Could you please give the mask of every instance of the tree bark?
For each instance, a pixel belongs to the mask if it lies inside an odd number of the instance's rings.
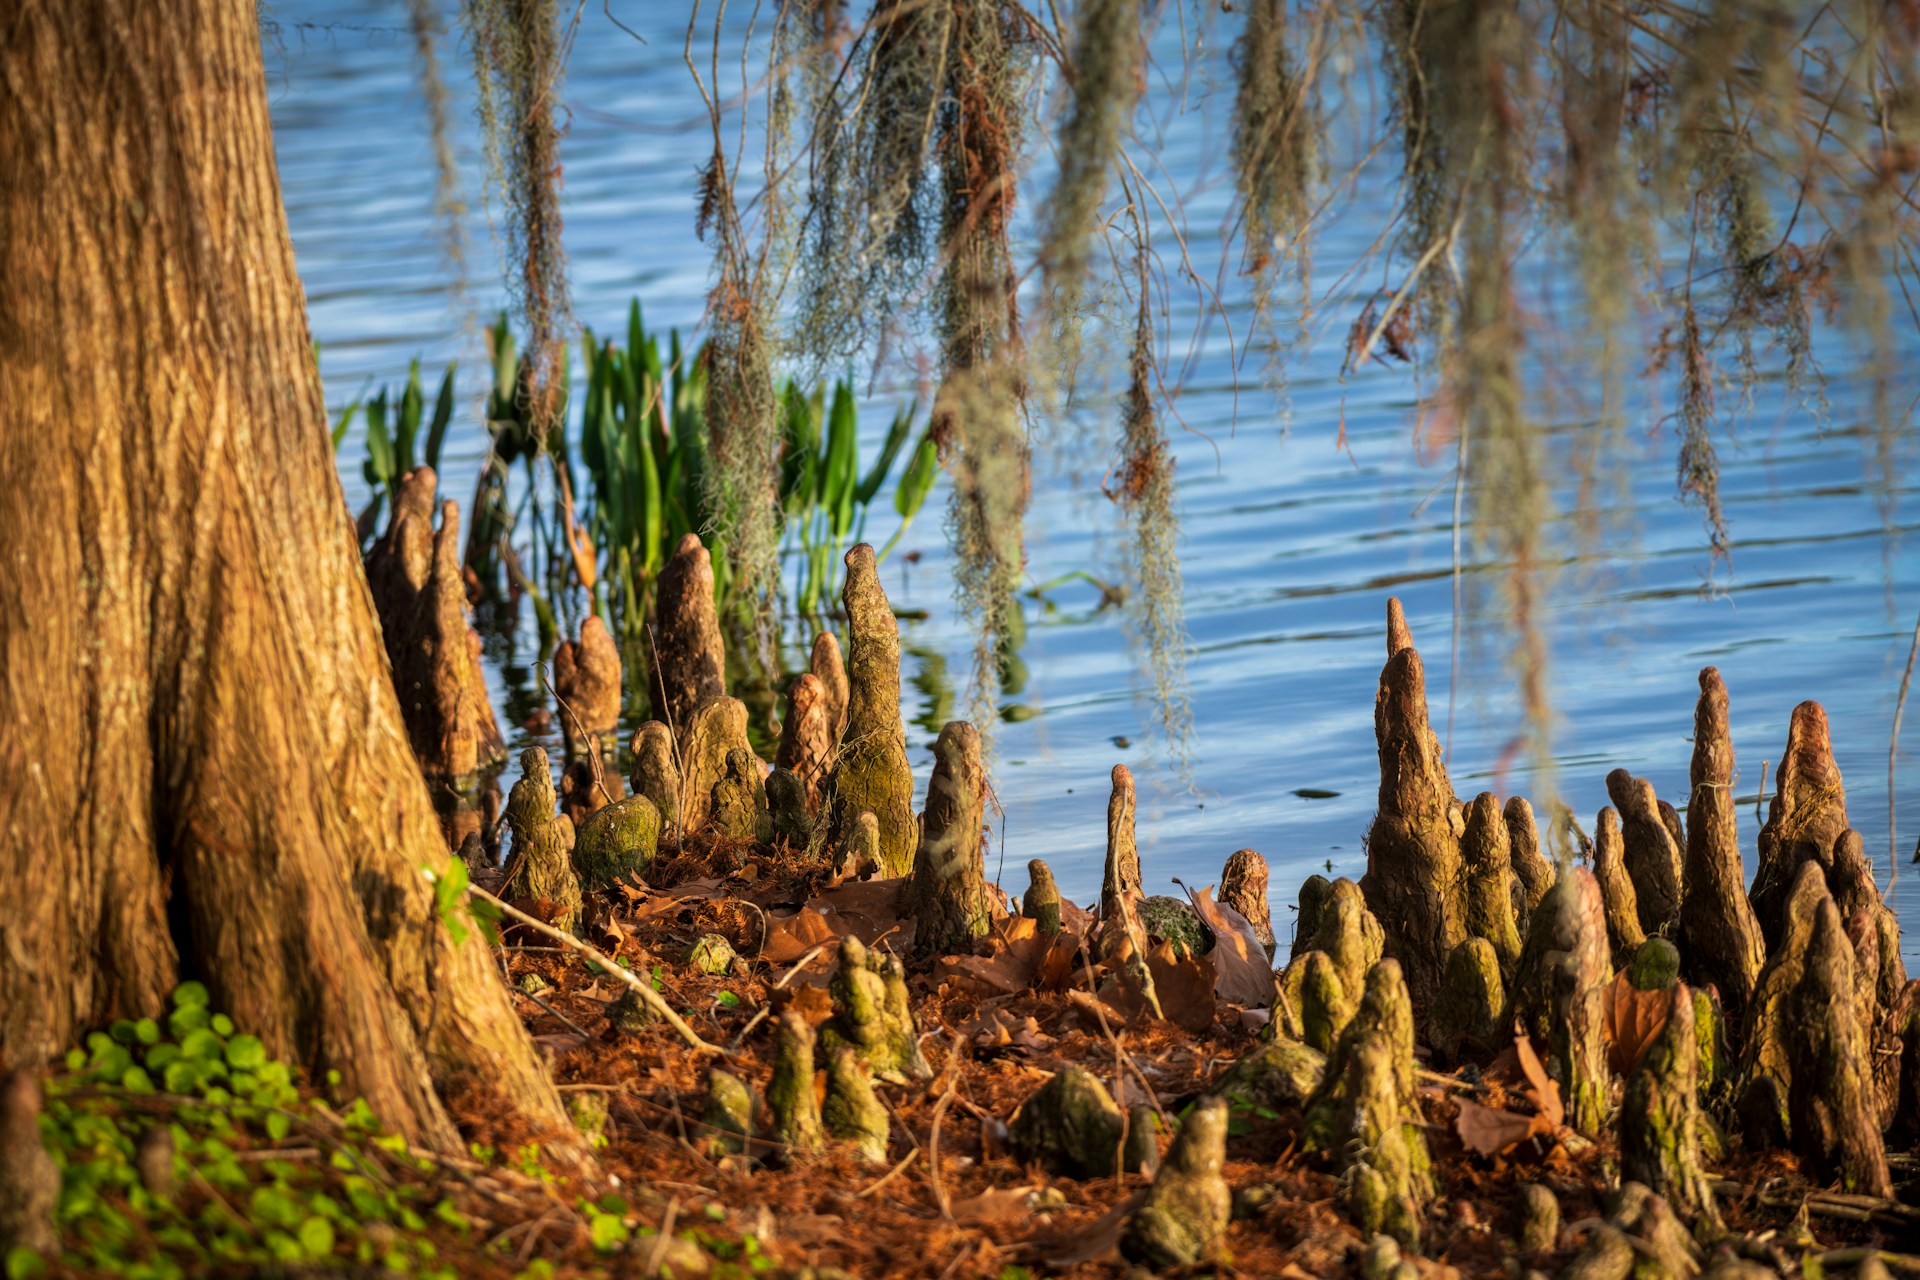
[[[333,457],[277,180],[254,5],[243,0],[20,0],[0,23],[0,328],[0,482],[11,516],[0,523],[0,869],[0,1062],[31,1065],[63,1051],[90,1025],[160,1014],[166,994],[183,976],[201,977],[237,1022],[321,1079],[330,1068],[399,1132],[446,1149],[460,1142],[444,1096],[458,1090],[549,1130],[566,1123],[559,1101],[475,930],[456,945],[438,919],[423,869],[449,857],[404,729]]]

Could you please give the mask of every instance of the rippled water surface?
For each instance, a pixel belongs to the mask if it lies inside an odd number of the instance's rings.
[[[1326,302],[1327,323],[1291,360],[1284,417],[1252,357],[1237,381],[1224,324],[1207,325],[1187,367],[1176,436],[1194,727],[1191,789],[1170,768],[1150,729],[1140,672],[1121,616],[1078,580],[1029,603],[1028,682],[1016,700],[1039,714],[999,726],[994,785],[1005,819],[992,847],[1017,889],[1028,857],[1048,857],[1067,892],[1084,900],[1098,893],[1109,767],[1125,761],[1141,781],[1140,842],[1150,891],[1212,882],[1228,852],[1252,845],[1273,863],[1276,907],[1315,869],[1358,875],[1377,782],[1372,712],[1387,595],[1400,594],[1433,684],[1428,693],[1458,792],[1535,790],[1540,782],[1510,749],[1521,720],[1496,661],[1500,637],[1467,638],[1455,671],[1451,449],[1429,458],[1415,444],[1414,382],[1395,369],[1339,378],[1344,329],[1381,276],[1377,266]],[[1698,513],[1673,497],[1674,433],[1641,404],[1624,430],[1622,489],[1600,489],[1611,536],[1595,550],[1560,520],[1553,533],[1568,555],[1544,622],[1552,643],[1556,782],[1590,828],[1608,769],[1625,765],[1683,803],[1697,669],[1717,664],[1730,687],[1740,793],[1752,801],[1764,762],[1778,759],[1792,705],[1809,697],[1827,706],[1852,820],[1887,877],[1887,751],[1893,705],[1920,595],[1913,430],[1895,441],[1897,483],[1881,482],[1865,390],[1833,346],[1824,422],[1775,382],[1757,387],[1752,412],[1719,435],[1732,564],[1712,566]],[[268,68],[281,178],[330,404],[346,404],[369,378],[396,383],[417,355],[433,374],[457,357],[476,397],[483,386],[475,317],[500,306],[498,252],[483,214],[468,219],[473,287],[464,300],[450,289],[424,104],[400,5],[288,0],[268,8]],[[628,0],[613,11],[648,42],[621,33],[599,5],[586,6],[566,85],[565,230],[579,319],[607,331],[638,293],[654,328],[698,325],[709,256],[693,234],[693,175],[711,143],[682,59],[684,8]],[[1224,56],[1209,47],[1181,86],[1177,24],[1157,32],[1155,95],[1184,90],[1187,110],[1142,128],[1141,152],[1158,156],[1167,190],[1185,192],[1189,254],[1214,283],[1225,203]],[[925,555],[883,569],[894,603],[928,616],[903,623],[910,746],[923,785],[942,695],[962,706],[971,635],[953,610],[939,517],[927,513],[902,544]],[[1115,423],[1098,422],[1075,467],[1042,468],[1030,523],[1030,573],[1040,583],[1077,569],[1115,579],[1123,539],[1114,509],[1096,493]],[[1331,286],[1376,235],[1389,189],[1378,183],[1326,228],[1316,248],[1315,288]],[[441,56],[454,90],[463,180],[477,209],[483,176],[465,50],[447,41]],[[457,420],[441,468],[464,495],[485,441],[475,399]],[[1920,747],[1903,758],[1897,781],[1907,855],[1920,828]],[[1172,282],[1174,364],[1186,361],[1199,312],[1191,288]],[[1912,962],[1920,950],[1920,881],[1895,888]],[[1243,282],[1219,273],[1238,340],[1250,318]],[[363,501],[357,431],[341,454],[349,500]],[[883,395],[861,421],[877,436],[896,401]],[[1904,327],[1894,338],[1908,366],[1920,344]],[[1751,870],[1754,821],[1742,826]]]

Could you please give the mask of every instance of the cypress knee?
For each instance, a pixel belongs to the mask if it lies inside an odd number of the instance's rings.
[[[846,725],[829,781],[830,840],[841,844],[861,811],[872,812],[878,824],[881,874],[901,877],[911,872],[918,834],[913,807],[913,783],[900,712],[900,649],[897,623],[879,581],[872,548],[862,542],[846,552],[847,574],[842,595],[850,626],[849,694]]]
[[[936,954],[964,951],[989,931],[995,901],[986,884],[984,869],[984,820],[986,781],[978,732],[966,721],[950,721],[942,730],[933,748],[936,762],[930,779],[909,899],[918,924],[915,945],[921,951]]]
[[[1503,978],[1510,981],[1523,946],[1515,914],[1509,839],[1505,819],[1492,792],[1482,792],[1468,805],[1461,848],[1466,876],[1466,932],[1485,939],[1491,946]]]
[[[512,786],[504,817],[513,834],[513,873],[505,889],[509,896],[540,900],[550,904],[550,922],[565,931],[576,926],[582,907],[582,894],[570,859],[575,839],[571,821],[556,813],[557,797],[553,786],[548,757],[543,749],[529,746],[520,753],[522,777]]]
[[[1134,825],[1136,799],[1132,775],[1125,765],[1116,764],[1111,771],[1111,789],[1107,814],[1107,840],[1100,905],[1098,952],[1103,959],[1119,953],[1122,940],[1130,940],[1133,950],[1144,959],[1147,937],[1138,916],[1138,906],[1143,896]]]
[[[1553,863],[1542,854],[1536,821],[1531,805],[1525,798],[1517,795],[1508,799],[1502,811],[1508,833],[1510,860],[1514,876],[1521,932],[1524,938],[1531,915],[1552,885],[1556,875]]]
[[[807,809],[811,814],[818,811],[820,798],[833,764],[837,739],[834,723],[835,712],[829,703],[825,687],[812,673],[800,673],[789,687],[781,735],[774,762],[776,767],[790,771],[804,784]]]
[[[1803,974],[1793,1001],[1794,1033],[1788,1049],[1793,1059],[1793,1078],[1788,1097],[1793,1144],[1809,1174],[1821,1182],[1837,1177],[1847,1192],[1889,1199],[1893,1193],[1873,1086],[1869,1040],[1858,1017],[1857,1003],[1870,995],[1859,986],[1854,952],[1832,899],[1823,897],[1816,906]]]
[[[1696,709],[1688,811],[1686,855],[1679,926],[1687,970],[1697,983],[1712,983],[1719,991],[1729,1016],[1738,1021],[1751,999],[1765,959],[1765,947],[1758,921],[1746,894],[1744,869],[1738,842],[1737,809],[1732,789],[1734,754],[1729,731],[1728,696],[1718,669],[1708,666],[1699,673],[1700,695]]]
[[[1701,1215],[1718,1222],[1710,1186],[1702,1164],[1699,1133],[1703,1120],[1698,1101],[1698,1048],[1693,995],[1683,982],[1668,987],[1670,1002],[1666,1023],[1642,1053],[1629,1081],[1620,1119],[1621,1176],[1644,1184],[1686,1215]]]
[[[790,1009],[779,1016],[772,1078],[767,1094],[776,1139],[786,1147],[790,1156],[816,1151],[824,1145],[823,1125],[815,1089],[815,1033],[797,1011]]]
[[[1801,863],[1811,858],[1830,865],[1833,846],[1848,826],[1843,782],[1832,752],[1826,713],[1818,702],[1800,703],[1792,713],[1787,742],[1776,773],[1775,790],[1761,834],[1760,855],[1750,899],[1767,945],[1771,949],[1785,929],[1782,907],[1794,883]]]
[[[836,746],[844,734],[849,706],[849,687],[847,670],[838,641],[831,631],[822,631],[815,639],[810,655],[809,672],[821,683],[831,740]]]
[[[719,697],[697,707],[680,731],[681,782],[680,813],[682,832],[692,834],[706,826],[711,816],[714,786],[729,776],[728,759],[733,750],[743,751],[758,771],[747,734],[748,712],[743,702],[729,697]],[[764,808],[764,779],[759,779],[759,801]]]
[[[696,533],[686,533],[662,570],[656,583],[650,688],[653,716],[666,722],[683,745],[695,712],[704,704],[727,695],[724,645],[714,605],[715,582],[709,553]]]
[[[1264,948],[1269,961],[1274,957],[1276,945],[1268,899],[1269,867],[1263,856],[1253,849],[1241,849],[1231,855],[1223,867],[1219,899],[1222,903],[1233,908],[1248,921]]]
[[[1134,1261],[1160,1269],[1192,1265],[1215,1254],[1225,1234],[1231,1211],[1231,1191],[1223,1175],[1228,1113],[1224,1100],[1206,1097],[1189,1112],[1150,1187],[1145,1202],[1125,1226],[1120,1243],[1122,1255]]]
[[[557,711],[569,759],[597,747],[598,738],[616,731],[621,707],[622,667],[619,652],[599,615],[590,613],[582,624],[578,640],[561,642],[553,654],[553,688],[562,705]]]
[[[661,816],[664,829],[679,828],[681,780],[673,736],[665,723],[649,720],[638,728],[631,743],[632,763],[629,780],[632,792],[650,799]]]
[[[1592,869],[1601,893],[1609,945],[1614,965],[1624,967],[1646,937],[1640,919],[1635,886],[1626,868],[1624,838],[1616,811],[1609,807],[1601,810],[1597,818]]]
[[[1498,957],[1490,941],[1476,935],[1463,941],[1452,953],[1439,994],[1430,1009],[1428,1041],[1443,1064],[1490,1058],[1503,1029],[1500,1021],[1505,1009],[1505,993]]]
[[[1386,952],[1401,961],[1414,1001],[1424,1007],[1437,991],[1448,954],[1466,936],[1464,874],[1459,842],[1463,827],[1436,738],[1428,724],[1423,664],[1409,641],[1390,655],[1380,677],[1375,708],[1375,725],[1381,773],[1378,808],[1366,838],[1368,866],[1361,883],[1368,905],[1386,929]],[[1398,607],[1390,602],[1390,643],[1392,619],[1398,616]]]
[[[1028,863],[1030,884],[1022,899],[1022,916],[1036,921],[1039,932],[1045,935],[1059,934],[1062,926],[1060,894],[1050,869],[1044,860],[1034,859]]]
[[[826,1133],[833,1138],[851,1143],[858,1158],[873,1166],[886,1161],[890,1124],[888,1113],[875,1094],[868,1067],[849,1047],[841,1047],[831,1053],[828,1060],[827,1092],[821,1115]]]
[[[1605,913],[1597,880],[1587,869],[1575,867],[1563,870],[1535,913],[1516,978],[1512,1005],[1523,1028],[1537,1044],[1546,1045],[1555,1077],[1561,1082],[1568,1124],[1582,1134],[1594,1138],[1604,1129],[1609,1081],[1604,1023],[1604,993],[1611,979]]]
[[[1680,848],[1662,817],[1652,784],[1620,768],[1607,774],[1606,785],[1622,824],[1623,863],[1634,888],[1637,913],[1642,933],[1647,936],[1666,936],[1673,930],[1681,899],[1682,860]]]

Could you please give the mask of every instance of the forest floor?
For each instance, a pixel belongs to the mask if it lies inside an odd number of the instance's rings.
[[[351,1265],[359,1276],[735,1275],[969,1277],[1140,1275],[1119,1252],[1120,1233],[1150,1184],[1146,1175],[1063,1177],[1009,1154],[1008,1123],[1042,1084],[1067,1065],[1093,1073],[1123,1109],[1143,1104],[1160,1114],[1162,1148],[1193,1101],[1220,1088],[1223,1073],[1261,1044],[1267,1015],[1217,998],[1205,958],[1157,973],[1166,1020],[1156,1019],[1092,967],[1078,941],[1086,916],[1068,905],[1062,943],[1036,936],[1031,920],[1003,918],[972,954],[908,966],[907,985],[931,1079],[878,1087],[891,1124],[885,1161],[865,1163],[843,1142],[800,1153],[760,1135],[728,1153],[706,1120],[709,1069],[722,1066],[754,1091],[761,1134],[780,1014],[825,1022],[840,933],[911,955],[915,923],[897,909],[900,881],[825,883],[819,872],[716,846],[657,864],[662,885],[590,900],[581,935],[656,992],[722,1059],[620,998],[627,986],[591,959],[526,927],[508,928],[499,952],[508,982],[596,1156],[587,1167],[554,1158],[572,1136],[512,1131],[478,1103],[458,1116],[473,1144],[471,1161],[435,1160],[379,1133],[369,1116],[331,1111],[310,1088],[254,1061],[256,1045],[217,1016],[207,1033],[203,991],[182,999],[169,1027],[130,1023],[98,1036],[48,1086],[48,1127],[68,1178],[61,1211],[68,1269],[77,1274],[295,1276]],[[1509,1053],[1504,1065],[1419,1076],[1438,1191],[1425,1217],[1415,1277],[1562,1274],[1609,1211],[1616,1152],[1560,1127],[1557,1104],[1532,1093]],[[1213,1259],[1173,1274],[1280,1277],[1394,1273],[1350,1220],[1328,1162],[1302,1153],[1300,1109],[1233,1099],[1224,1175],[1233,1192],[1233,1219]],[[1781,1275],[1843,1274],[1871,1253],[1899,1272],[1920,1272],[1920,1226],[1897,1205],[1850,1201],[1807,1184],[1786,1154],[1723,1161],[1714,1171],[1727,1237],[1698,1251],[1699,1263],[1739,1256]],[[1552,1190],[1561,1215],[1549,1246],[1521,1252],[1520,1186],[1530,1182]],[[157,1119],[168,1120],[177,1173],[162,1200],[141,1190]],[[218,1088],[179,1068],[174,1046],[230,1061]],[[16,1254],[8,1276],[68,1273]],[[100,1087],[142,1070],[128,1052],[148,1058],[132,1092]],[[281,1092],[246,1095],[259,1079]]]

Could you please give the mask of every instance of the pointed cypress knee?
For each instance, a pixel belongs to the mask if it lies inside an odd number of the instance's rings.
[[[823,631],[816,637],[810,654],[809,671],[821,684],[831,742],[837,745],[844,734],[849,702],[849,688],[847,670],[838,641],[831,631]]]
[[[935,765],[930,779],[909,898],[917,922],[916,949],[931,954],[961,952],[989,931],[994,903],[984,875],[984,820],[986,781],[979,737],[974,727],[964,720],[946,723],[934,745]]]
[[[1876,1024],[1892,1009],[1907,984],[1907,974],[1901,953],[1898,917],[1884,904],[1861,834],[1851,828],[1843,832],[1834,845],[1833,866],[1826,877],[1837,906],[1859,953],[1862,983],[1872,986]]]
[[[1022,1103],[1007,1128],[1007,1146],[1020,1162],[1038,1164],[1053,1174],[1082,1179],[1108,1177],[1117,1172],[1116,1161],[1122,1159],[1127,1117],[1095,1074],[1081,1067],[1068,1065],[1053,1075]]]
[[[747,732],[748,714],[745,704],[735,698],[719,697],[698,707],[680,731],[681,761],[679,811],[683,832],[692,834],[707,826],[712,816],[714,787],[729,776],[728,758],[736,749],[746,754],[751,774],[760,773],[757,757],[753,757]],[[764,778],[758,778],[758,806],[764,809]],[[751,789],[756,779],[749,777],[748,785]]]
[[[725,773],[714,785],[710,793],[709,823],[715,830],[732,839],[764,843],[771,839],[771,818],[761,764],[748,750],[738,747],[728,749],[725,761]]]
[[[710,1133],[705,1145],[710,1157],[742,1153],[753,1135],[754,1098],[750,1087],[738,1077],[717,1067],[710,1070],[701,1122]]]
[[[1100,905],[1100,921],[1097,950],[1103,959],[1118,954],[1123,940],[1130,941],[1134,951],[1144,958],[1147,938],[1139,920],[1138,906],[1143,896],[1134,824],[1136,800],[1132,774],[1125,765],[1116,764],[1111,771],[1111,789],[1107,815],[1107,840]]]
[[[1649,937],[1670,935],[1676,922],[1681,898],[1682,857],[1679,845],[1663,818],[1652,784],[1620,768],[1607,774],[1606,785],[1621,820],[1624,867],[1634,886],[1637,913],[1642,933]]]
[[[633,794],[647,796],[661,816],[664,829],[680,829],[680,804],[681,780],[672,733],[663,722],[649,721],[638,727],[630,747],[633,759],[628,782]]]
[[[1618,816],[1613,808],[1602,808],[1597,818],[1592,871],[1601,892],[1611,956],[1615,966],[1623,968],[1647,937],[1641,925],[1635,886],[1626,868],[1624,839]]]
[[[1703,1165],[1698,1134],[1703,1121],[1698,1099],[1699,1069],[1694,996],[1683,982],[1670,986],[1670,1002],[1666,1023],[1644,1050],[1629,1080],[1622,1109],[1620,1135],[1621,1177],[1643,1183],[1686,1217],[1701,1215],[1718,1222],[1711,1189]]]
[[[1679,932],[1688,973],[1696,983],[1712,983],[1719,991],[1729,1016],[1737,1023],[1751,999],[1766,955],[1760,926],[1749,902],[1737,831],[1737,808],[1732,788],[1734,754],[1730,736],[1727,690],[1717,669],[1709,665],[1699,673],[1700,696],[1696,708]]]
[[[715,582],[709,554],[696,533],[686,533],[660,573],[656,586],[651,650],[650,693],[653,716],[667,723],[683,745],[695,712],[704,704],[727,695],[724,645],[714,605]]]
[[[1285,1004],[1279,1012],[1285,1033],[1324,1055],[1330,1051],[1357,1008],[1360,984],[1347,985],[1332,959],[1324,951],[1309,951],[1289,965],[1280,985]]]
[[[1553,884],[1556,874],[1554,866],[1542,853],[1537,825],[1531,805],[1525,798],[1517,795],[1508,799],[1503,809],[1503,817],[1507,828],[1511,864],[1514,876],[1517,910],[1523,938],[1532,914]]]
[[[1296,959],[1309,950],[1315,949],[1321,918],[1331,898],[1332,882],[1317,872],[1303,881],[1297,895],[1292,936],[1290,942],[1289,961]]]
[[[1060,895],[1050,868],[1043,860],[1035,859],[1028,863],[1030,884],[1022,899],[1022,916],[1036,921],[1039,932],[1045,935],[1058,934],[1062,928]]]
[[[1191,1265],[1213,1256],[1224,1238],[1231,1211],[1231,1191],[1223,1175],[1229,1109],[1222,1098],[1203,1098],[1187,1115],[1139,1210],[1125,1226],[1120,1242],[1122,1254],[1134,1262],[1161,1269]]]
[[[1481,792],[1468,806],[1461,849],[1466,876],[1466,932],[1484,939],[1491,945],[1503,979],[1511,980],[1523,946],[1515,914],[1509,838],[1505,819],[1492,792]]]
[[[1597,1137],[1605,1126],[1609,1080],[1604,1022],[1604,993],[1612,977],[1605,915],[1600,888],[1592,872],[1574,866],[1562,872],[1534,914],[1511,1000],[1517,1019],[1536,1044],[1545,1045],[1553,1072],[1561,1084],[1568,1124],[1587,1137]]]
[[[775,756],[775,766],[793,773],[804,784],[806,804],[810,813],[816,812],[833,763],[837,738],[834,725],[834,710],[829,704],[825,687],[812,673],[801,673],[792,682],[788,691],[780,741]]]
[[[1847,1192],[1885,1198],[1893,1195],[1873,1083],[1870,1043],[1858,1015],[1857,1002],[1870,996],[1859,987],[1854,953],[1836,907],[1828,897],[1817,904],[1804,969],[1794,1000],[1793,1079],[1788,1097],[1793,1144],[1808,1172],[1819,1182],[1837,1178]]]
[[[506,887],[507,896],[543,900],[551,905],[550,923],[561,929],[572,930],[578,922],[583,900],[571,859],[575,833],[571,821],[555,812],[557,800],[547,755],[540,747],[529,747],[520,752],[522,775],[510,792],[504,817],[513,834],[513,874]]]
[[[873,813],[879,827],[881,875],[900,876],[910,874],[919,834],[912,807],[913,783],[900,712],[900,649],[897,623],[878,578],[872,547],[862,542],[846,552],[847,574],[842,596],[850,624],[849,689],[846,725],[829,781],[830,840],[840,844],[862,810]]]
[[[1829,865],[1834,844],[1848,825],[1843,780],[1832,753],[1827,717],[1819,702],[1805,701],[1794,709],[1759,845],[1760,853],[1751,898],[1766,944],[1771,949],[1785,928],[1782,907],[1803,861],[1814,859]]]
[[[561,642],[553,655],[553,687],[557,698],[562,704],[557,711],[569,759],[597,747],[598,738],[616,731],[621,707],[622,669],[620,655],[600,616],[592,613],[583,622],[578,640]]]
[[[1401,961],[1415,1002],[1424,1006],[1437,990],[1449,953],[1466,935],[1463,867],[1459,844],[1463,828],[1437,739],[1429,727],[1423,665],[1411,643],[1405,643],[1390,656],[1380,676],[1375,709],[1375,725],[1381,774],[1377,811],[1366,837],[1368,867],[1361,883],[1368,905],[1386,929],[1386,952]],[[1390,623],[1398,611],[1390,605]]]
[[[1251,848],[1238,850],[1229,857],[1223,868],[1219,898],[1222,903],[1233,908],[1249,922],[1271,961],[1275,953],[1276,945],[1268,899],[1269,867],[1263,856]]]
[[[773,1118],[773,1136],[786,1147],[789,1155],[817,1152],[824,1144],[823,1124],[815,1088],[815,1034],[798,1011],[790,1009],[779,1016],[772,1079],[766,1096]]]
[[[772,837],[795,851],[805,851],[811,846],[815,823],[809,808],[805,786],[795,774],[783,768],[776,768],[767,776],[765,787]]]

